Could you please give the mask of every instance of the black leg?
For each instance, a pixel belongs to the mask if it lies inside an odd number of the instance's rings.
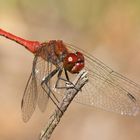
[[[57,76],[58,78],[55,85],[55,88],[60,89],[67,89],[67,86],[58,86],[61,79],[62,80],[66,82],[72,84],[70,85],[74,85],[70,88],[74,88],[75,86],[69,79],[68,74],[66,70],[64,70],[65,72],[66,79],[65,79],[61,77],[63,70],[64,69],[59,69],[58,75]]]
[[[60,89],[67,88],[65,87],[60,86],[62,87],[60,87],[58,86],[61,79],[62,80],[68,82],[67,79],[65,79],[61,77],[63,70],[64,69],[60,69],[57,76],[57,82],[56,80],[55,88]]]
[[[59,68],[57,68],[54,70],[46,77],[45,78],[41,83],[41,85],[44,91],[46,92],[48,96],[57,107],[59,109],[60,109],[55,101],[54,100],[50,95],[51,92],[53,96],[58,103],[60,102],[58,100],[52,91],[51,90],[49,86],[48,85],[49,80],[59,71]],[[45,91],[47,90],[43,87],[43,84],[45,84],[49,90],[49,94],[48,91]],[[62,110],[60,110],[60,111],[61,111]]]
[[[65,70],[64,68],[65,74],[67,81],[70,81],[69,78],[66,68]]]

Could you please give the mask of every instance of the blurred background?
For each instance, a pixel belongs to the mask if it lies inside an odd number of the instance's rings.
[[[52,39],[60,39],[84,49],[101,60],[106,64],[119,72],[140,84],[140,38],[140,1],[136,0],[119,0],[115,1],[111,0],[51,0],[0,0],[0,28],[1,28],[27,39],[45,41]],[[30,121],[27,124],[22,121],[20,105],[24,89],[31,70],[32,65],[33,55],[31,54],[21,46],[0,36],[0,140],[38,140],[39,134],[41,130],[47,122],[49,116],[53,111],[55,107],[50,103],[48,109],[43,115],[37,108]],[[119,140],[140,140],[140,116],[132,117],[123,116],[113,113],[104,111],[97,108],[91,108],[73,103],[69,108],[63,117],[59,125],[55,130],[50,140],[78,140],[76,139],[85,140]]]

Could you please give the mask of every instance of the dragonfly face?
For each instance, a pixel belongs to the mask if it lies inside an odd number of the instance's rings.
[[[79,73],[84,67],[84,57],[82,53],[78,52],[74,53],[70,53],[65,57],[63,61],[63,65],[65,69],[72,73]]]

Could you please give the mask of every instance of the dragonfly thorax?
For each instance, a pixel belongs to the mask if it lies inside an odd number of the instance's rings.
[[[40,52],[39,50],[39,55],[44,59],[52,63],[57,66],[58,66],[62,63],[63,64],[63,68],[71,73],[78,73],[83,69],[84,65],[84,58],[83,54],[79,52],[71,53],[67,48],[67,47],[63,41],[59,40],[51,40],[51,41],[44,43],[40,44],[42,45]]]

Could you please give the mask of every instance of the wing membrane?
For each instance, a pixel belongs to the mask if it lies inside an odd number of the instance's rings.
[[[37,102],[38,103],[39,109],[43,112],[45,111],[48,100],[48,96],[44,91],[41,86],[42,79],[49,73],[49,67],[48,64],[50,63],[37,56],[35,56],[33,63],[32,72],[27,83],[23,96],[21,104],[21,108],[22,112],[23,121],[26,122],[29,120],[33,113],[36,107]]]
[[[82,92],[81,92],[75,97],[75,101],[82,104],[99,107],[100,108],[105,110],[114,112],[126,115],[135,115],[139,113],[140,111],[140,86],[127,78],[118,73],[114,71],[102,62],[95,57],[94,57],[82,50],[78,48],[72,46],[68,46],[72,49],[75,49],[75,51],[79,51],[83,52],[85,59],[85,69],[89,72],[88,77],[89,77],[89,81],[83,88]]]
[[[48,98],[49,100],[47,93],[42,89],[41,85],[42,79],[50,73],[52,69],[52,64],[49,62],[45,61],[41,58],[38,58],[37,62],[36,63],[36,70],[37,80],[38,94],[39,94],[38,101],[38,105],[39,109],[43,112],[47,109],[46,108],[48,102]],[[49,81],[48,85],[51,86],[51,81]],[[48,88],[45,88],[48,92],[49,94]]]
[[[23,121],[26,122],[29,120],[33,113],[35,109],[37,100],[37,85],[36,80],[33,74],[32,72],[27,83],[23,96],[21,104],[21,108],[22,112]]]

